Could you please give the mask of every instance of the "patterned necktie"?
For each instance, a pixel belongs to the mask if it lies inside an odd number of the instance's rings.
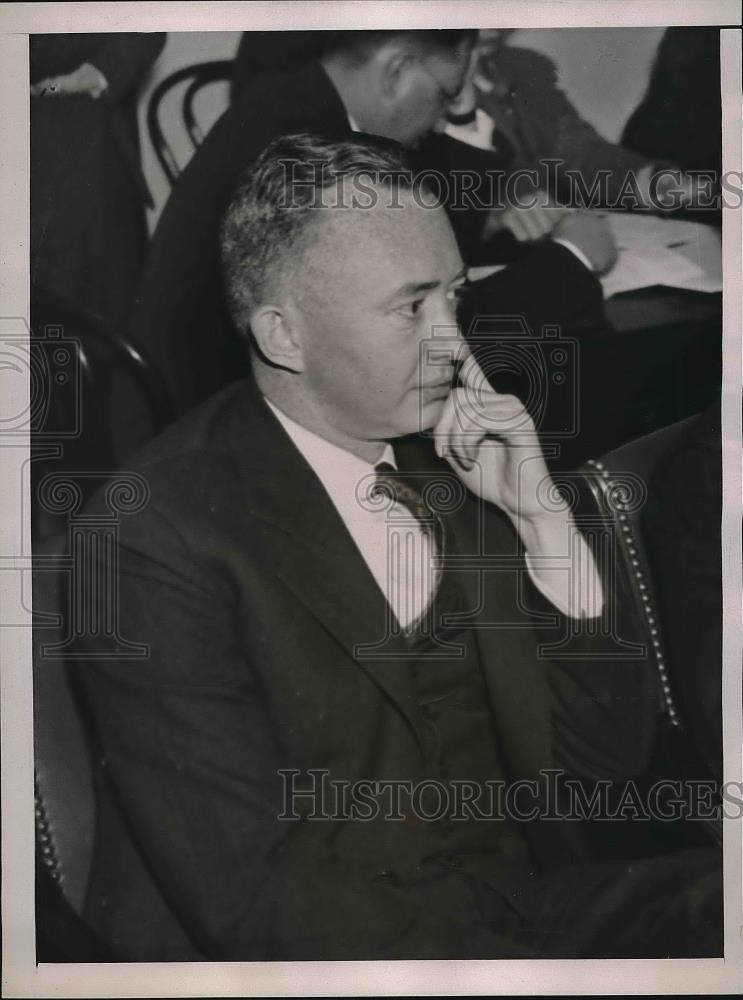
[[[423,497],[407,478],[389,463],[381,462],[375,466],[376,478],[374,492],[381,492],[394,503],[405,506],[413,515],[419,523],[424,532],[429,533],[434,530],[436,541],[438,545],[438,534],[444,530],[438,517],[426,503]]]
[[[430,606],[438,590],[443,575],[442,560],[444,553],[444,528],[440,518],[427,504],[423,496],[411,483],[411,477],[402,474],[388,463],[382,462],[375,467],[376,477],[373,492],[383,495],[393,503],[404,507],[413,515],[422,534],[427,541],[432,557],[428,562],[427,570],[430,574],[430,594],[426,607]],[[409,589],[415,585],[412,579],[416,569],[409,563],[405,563],[405,559],[410,557],[409,551],[402,557],[403,569],[403,585]],[[409,623],[408,632],[414,628],[414,623]],[[401,545],[397,552],[403,551],[405,547]],[[427,608],[422,608],[419,617],[424,613]],[[391,516],[391,525],[395,521]]]

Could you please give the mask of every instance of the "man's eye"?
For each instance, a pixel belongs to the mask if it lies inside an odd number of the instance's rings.
[[[410,319],[416,318],[422,308],[424,300],[423,299],[419,299],[406,303],[397,310],[403,317]]]

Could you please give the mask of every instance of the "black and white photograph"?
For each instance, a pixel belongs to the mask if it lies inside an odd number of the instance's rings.
[[[4,996],[84,996],[642,993],[736,993],[743,982],[741,447],[741,15],[735,3],[346,3],[8,4],[0,22],[5,67],[0,367],[2,490],[3,880]]]

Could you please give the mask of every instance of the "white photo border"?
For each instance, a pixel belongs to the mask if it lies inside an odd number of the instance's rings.
[[[30,615],[22,609],[18,589],[30,549],[27,517],[21,520],[20,500],[29,503],[28,440],[0,441],[0,721],[2,729],[2,864],[3,996],[20,997],[466,995],[737,993],[743,980],[743,822],[725,821],[725,960],[433,961],[371,962],[36,964],[34,918],[34,823],[31,648]],[[0,289],[1,317],[29,317],[29,277],[28,33],[47,31],[214,31],[218,30],[404,27],[630,27],[691,24],[739,25],[737,0],[529,0],[390,2],[301,2],[206,3],[9,3],[0,8]],[[743,781],[743,723],[741,717],[741,661],[743,657],[741,549],[741,484],[743,480],[741,421],[743,298],[743,210],[726,208],[723,213],[723,425],[724,507],[723,511],[724,661],[723,677],[725,781]],[[741,170],[740,32],[734,26],[721,34],[723,113],[723,170]],[[27,390],[15,379],[7,380],[15,413],[28,406]]]

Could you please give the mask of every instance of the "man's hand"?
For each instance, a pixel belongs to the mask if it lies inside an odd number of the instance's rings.
[[[475,494],[497,505],[507,514],[524,545],[528,570],[535,583],[548,599],[565,614],[576,619],[594,617],[600,614],[603,603],[602,587],[592,556],[576,527],[569,506],[559,494],[549,474],[532,420],[518,398],[496,392],[490,386],[474,358],[469,356],[460,370],[461,386],[452,390],[434,431],[436,452],[448,461],[462,482]]]
[[[709,207],[713,196],[714,184],[712,178],[702,176],[695,178],[678,170],[667,168],[659,168],[648,165],[637,172],[637,187],[646,207],[661,211],[683,208]]]
[[[70,73],[47,78],[38,82],[30,87],[31,96],[54,97],[86,94],[93,98],[98,98],[108,87],[107,81],[103,75],[96,67],[89,63],[84,63]]]
[[[537,190],[534,195],[537,203],[532,206],[522,208],[510,207],[504,213],[503,225],[510,230],[519,242],[535,241],[549,235],[560,221],[568,214],[570,210],[551,199],[545,191]]]
[[[546,192],[535,188],[529,195],[534,204],[521,208],[511,206],[505,209],[492,209],[487,215],[483,229],[482,240],[486,241],[493,236],[508,228],[519,242],[535,241],[549,235],[557,224],[570,210],[551,199]]]
[[[580,212],[572,212],[564,217],[554,229],[551,235],[554,240],[571,244],[590,262],[592,271],[599,274],[605,272],[617,261],[617,248],[608,221],[604,218],[595,214]]]
[[[447,460],[463,483],[475,494],[497,505],[507,514],[519,531],[522,524],[555,515],[554,504],[545,505],[542,499],[549,493],[551,481],[532,419],[518,398],[496,392],[490,385],[471,354],[464,362],[460,371],[461,385],[453,390],[447,400],[440,418],[433,432],[437,454]],[[567,513],[567,505],[558,504],[558,512]]]

